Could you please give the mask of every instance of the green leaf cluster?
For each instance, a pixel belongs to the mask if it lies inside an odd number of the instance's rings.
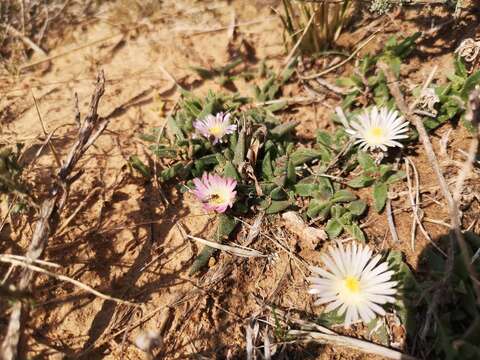
[[[377,68],[377,63],[383,62],[391,67],[396,76],[400,76],[400,70],[402,62],[406,59],[415,48],[416,40],[422,35],[418,32],[410,36],[399,42],[395,37],[391,37],[387,42],[383,51],[376,55],[367,54],[360,60],[357,69],[351,76],[339,78],[337,84],[348,89],[349,93],[343,98],[342,107],[346,110],[353,110],[352,116],[356,114],[355,109],[361,107],[365,102],[365,97],[372,95],[374,101],[377,106],[386,106],[389,108],[394,108],[394,101],[389,92],[386,78],[382,71]]]
[[[388,191],[389,185],[405,178],[406,174],[402,171],[394,170],[392,165],[388,164],[383,164],[377,165],[371,156],[364,152],[358,152],[357,159],[358,163],[362,171],[360,175],[350,180],[350,181],[346,184],[352,188],[363,188],[372,186],[372,191],[374,207],[378,213],[384,209],[388,196]]]
[[[480,71],[469,74],[463,61],[459,56],[454,59],[454,73],[448,76],[448,81],[446,84],[433,86],[435,92],[439,99],[439,103],[436,105],[437,113],[434,117],[424,117],[423,121],[427,130],[433,130],[447,121],[454,119],[459,118],[465,127],[472,131],[472,125],[465,120],[465,116],[466,106],[470,92],[475,88],[475,86],[480,84]]]
[[[22,182],[20,177],[22,173],[23,168],[18,161],[22,147],[22,144],[17,144],[16,152],[10,147],[0,147],[0,193],[7,193],[16,192],[22,194],[27,194],[27,190],[26,185]]]
[[[191,69],[195,71],[200,77],[206,80],[211,79],[216,79],[219,85],[224,86],[228,84],[233,82],[238,76],[233,73],[234,69],[243,62],[242,58],[236,58],[232,60],[232,61],[225,65],[211,68],[206,68],[194,66],[191,66]]]

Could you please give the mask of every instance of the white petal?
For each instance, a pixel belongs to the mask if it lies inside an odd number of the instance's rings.
[[[330,312],[336,309],[342,305],[343,305],[342,301],[338,299],[335,300],[335,301],[331,303],[326,306],[324,311],[326,312]]]
[[[311,271],[312,271],[328,279],[335,280],[337,279],[334,275],[328,272],[321,268],[313,266],[311,266]]]
[[[368,295],[367,298],[368,301],[374,303],[379,304],[394,303],[395,301],[394,297],[389,296],[375,295],[371,294],[373,295]]]
[[[315,307],[316,306],[328,303],[336,300],[337,298],[337,296],[332,296],[323,298],[322,297],[317,299],[314,303]]]

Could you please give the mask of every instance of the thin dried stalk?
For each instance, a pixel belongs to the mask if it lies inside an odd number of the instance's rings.
[[[78,161],[93,142],[103,131],[108,123],[108,117],[99,121],[97,112],[99,101],[104,92],[105,79],[103,72],[100,72],[97,78],[96,86],[91,100],[89,112],[85,118],[79,129],[77,141],[76,141],[59,172],[57,181],[53,185],[49,196],[41,205],[39,214],[39,218],[35,225],[31,243],[28,248],[26,256],[30,261],[34,261],[40,258],[47,244],[48,239],[57,225],[53,215],[61,211],[68,195],[68,191],[72,181],[70,177]],[[1,352],[4,360],[13,360],[17,358],[17,349],[21,332],[21,314],[23,309],[23,303],[17,301],[12,307],[7,332],[1,347]],[[21,274],[19,282],[17,287],[18,291],[25,291],[29,286],[33,278],[34,272],[30,269],[25,268]]]
[[[231,246],[222,244],[197,237],[189,235],[186,235],[188,238],[200,243],[219,250],[226,251],[234,255],[242,257],[265,257],[265,255],[256,250],[244,247],[240,247],[239,245]]]
[[[398,109],[402,112],[406,119],[414,125],[418,132],[426,154],[435,174],[442,193],[447,203],[449,215],[451,220],[449,236],[450,240],[450,246],[448,250],[447,266],[443,282],[443,286],[440,286],[434,295],[421,336],[425,337],[431,320],[440,299],[449,281],[453,271],[454,259],[454,243],[457,242],[461,250],[462,256],[472,281],[474,291],[476,295],[477,303],[480,301],[480,287],[475,269],[471,263],[467,244],[461,230],[460,213],[457,201],[453,197],[449,189],[435,154],[427,132],[420,117],[414,114],[413,110],[416,105],[417,100],[408,108],[399,87],[398,82],[392,70],[385,63],[381,62],[377,65],[384,73],[387,79],[387,83],[390,91],[394,98]],[[423,86],[423,89],[427,88],[432,80],[437,67],[435,67]],[[474,109],[476,114],[479,110],[475,104],[471,103],[469,108]],[[478,114],[474,117],[478,120]]]
[[[64,275],[56,274],[52,272],[35,265],[29,263],[30,259],[24,257],[24,260],[18,259],[15,257],[7,255],[0,255],[0,262],[8,263],[14,265],[20,266],[31,271],[47,275],[55,278],[61,281],[64,281],[72,284],[102,299],[132,306],[139,306],[138,304],[132,303],[128,301],[123,300],[104,294],[81,282]],[[51,263],[35,260],[39,263],[44,263],[51,264]]]
[[[366,341],[342,335],[335,335],[312,331],[296,330],[290,330],[287,335],[294,335],[292,336],[302,337],[308,340],[312,340],[317,341],[323,344],[329,344],[346,347],[366,353],[382,356],[384,359],[401,360],[415,360],[416,358],[402,353],[398,351],[379,345]]]

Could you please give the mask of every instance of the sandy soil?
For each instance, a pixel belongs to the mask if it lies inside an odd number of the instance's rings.
[[[37,277],[35,303],[30,312],[23,341],[24,357],[39,359],[79,358],[86,359],[143,359],[147,356],[134,345],[135,339],[144,332],[162,330],[164,342],[159,359],[201,358],[210,359],[245,358],[246,325],[263,318],[269,304],[304,318],[313,318],[320,313],[306,292],[306,269],[292,261],[287,252],[281,251],[275,241],[285,244],[302,259],[313,264],[319,263],[319,250],[308,250],[299,238],[297,247],[291,246],[295,235],[288,232],[276,217],[264,219],[264,230],[252,246],[271,257],[243,260],[223,253],[211,261],[209,270],[199,276],[188,276],[188,269],[199,247],[185,240],[178,223],[190,234],[207,238],[212,230],[212,221],[188,195],[183,196],[169,186],[161,187],[170,204],[165,204],[156,185],[147,183],[127,166],[129,156],[136,154],[148,160],[147,146],[137,135],[160,126],[178,99],[175,82],[200,94],[221,89],[214,81],[204,82],[191,70],[191,66],[211,67],[225,64],[239,51],[244,57],[245,70],[266,59],[268,65],[280,68],[286,55],[282,40],[281,23],[270,7],[275,1],[192,2],[182,0],[165,2],[147,14],[131,11],[127,0],[101,5],[96,16],[84,20],[78,26],[62,29],[62,39],[56,39],[48,60],[34,54],[18,76],[2,75],[0,86],[1,144],[25,143],[25,157],[32,158],[46,138],[32,99],[35,95],[47,134],[54,131],[52,142],[60,157],[65,157],[76,136],[77,126],[74,120],[74,93],[78,94],[80,111],[86,113],[97,72],[102,68],[107,79],[106,92],[98,110],[103,116],[133,99],[127,110],[112,118],[107,130],[82,159],[79,166],[84,173],[72,188],[69,201],[60,221],[60,230],[50,239],[45,259],[62,265],[61,272],[109,295],[142,304],[137,308],[102,300],[72,286],[46,277]],[[395,186],[392,202],[400,243],[392,242],[385,215],[371,212],[362,222],[372,245],[381,250],[387,247],[402,250],[413,269],[417,268],[419,255],[430,243],[418,231],[411,245],[411,214],[406,183]],[[452,69],[450,51],[456,44],[447,40],[422,43],[419,51],[404,70],[410,84],[422,83],[435,64],[440,66],[437,78],[442,78]],[[416,166],[422,186],[425,217],[448,222],[448,215],[422,147],[417,145],[408,154]],[[285,120],[296,118],[302,122],[297,132],[310,140],[317,129],[331,127],[328,119],[340,98],[328,92],[323,102],[305,106],[295,106],[281,116]],[[455,161],[464,159],[458,149],[467,149],[469,135],[463,129],[444,126],[435,133],[432,140],[449,180],[456,177]],[[11,217],[1,233],[0,251],[24,254],[32,234],[31,219],[19,215]],[[287,351],[289,359],[375,359],[354,351],[313,344],[292,344]],[[46,195],[57,167],[50,150],[44,150],[27,172],[27,179],[39,189],[39,199]],[[407,35],[423,24],[408,14],[384,24],[385,29],[364,52],[375,51],[392,34]],[[349,51],[368,34],[366,26],[359,25],[344,35],[338,42]],[[425,221],[425,228],[434,241],[447,232],[444,226]],[[298,83],[286,86],[284,96],[305,95],[303,87]],[[251,84],[239,78],[235,83],[238,91],[251,95]],[[238,243],[247,235],[250,226],[244,225],[237,235]],[[351,69],[350,65],[327,77],[333,82],[338,74]],[[447,153],[442,153],[441,141],[448,135]],[[367,337],[366,329],[355,329],[357,336]],[[478,179],[467,184],[473,188],[478,185]],[[260,340],[266,327],[261,324]],[[0,319],[1,328],[6,324],[6,319]],[[478,211],[477,203],[470,211]]]

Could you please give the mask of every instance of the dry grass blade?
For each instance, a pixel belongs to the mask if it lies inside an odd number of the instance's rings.
[[[92,189],[89,193],[81,202],[78,206],[73,212],[59,228],[56,232],[60,235],[64,235],[62,233],[69,225],[82,209],[83,208],[87,205],[88,201],[100,190],[103,188],[99,187],[95,187],[97,188]]]
[[[4,259],[11,259],[21,261],[25,263],[33,263],[41,265],[48,266],[54,268],[59,268],[62,266],[61,265],[47,261],[43,260],[35,259],[31,259],[24,256],[15,255],[11,254],[0,254],[0,257]]]
[[[238,246],[240,245],[231,246],[218,243],[210,241],[197,237],[189,235],[186,235],[187,237],[200,243],[211,247],[217,249],[221,250],[226,251],[234,255],[242,257],[263,257],[268,256],[263,254],[256,250],[243,247]]]
[[[398,232],[397,234],[395,223],[393,216],[393,212],[392,207],[391,200],[392,199],[388,198],[386,204],[387,221],[392,238],[393,242],[398,243],[399,241]]]
[[[312,340],[317,341],[323,344],[328,344],[347,347],[353,349],[366,353],[380,356],[385,359],[400,360],[415,360],[416,358],[402,353],[398,351],[379,345],[370,342],[341,335],[326,334],[314,331],[296,330],[289,330],[288,335],[294,336],[308,340]]]
[[[297,50],[311,26],[313,22],[315,15],[313,13],[306,25],[301,35],[297,41],[284,61],[285,66],[284,70],[290,65],[291,61],[295,54]]]
[[[412,207],[412,216],[413,218],[411,232],[411,246],[414,250],[414,243],[417,224],[424,238],[429,241],[436,250],[440,252],[443,256],[447,257],[447,255],[432,239],[426,230],[422,223],[422,219],[420,215],[420,190],[419,175],[414,163],[407,157],[405,160],[408,191],[411,205]],[[410,175],[410,167],[413,169],[415,181],[415,191],[412,190],[412,185]]]
[[[328,344],[346,347],[370,354],[379,355],[386,359],[403,360],[415,360],[416,358],[402,353],[384,346],[379,345],[366,341],[346,336],[340,335],[325,327],[302,319],[287,318],[287,314],[281,310],[275,308],[274,310],[277,317],[286,323],[290,322],[300,326],[301,330],[289,330],[287,335],[291,335],[308,340],[312,340],[320,342],[323,344]]]
[[[41,124],[42,129],[44,134],[47,138],[47,142],[51,150],[55,160],[58,166],[61,167],[61,163],[58,156],[57,152],[51,141],[42,118],[38,105],[37,100],[32,91],[32,96],[36,110],[38,118]]]
[[[262,224],[264,216],[265,216],[264,212],[260,212],[255,219],[254,222],[250,228],[248,234],[244,243],[243,242],[243,246],[247,246],[251,244],[259,235],[261,231]]]
[[[17,37],[33,50],[38,53],[44,56],[47,56],[47,53],[39,46],[32,41],[32,40],[25,36],[19,31],[14,28],[8,24],[2,24],[2,25],[8,33],[15,37]]]
[[[14,265],[20,266],[35,272],[47,275],[55,278],[61,281],[64,281],[72,284],[102,299],[132,306],[138,307],[139,305],[131,302],[109,296],[102,293],[81,282],[61,274],[56,274],[50,271],[44,269],[38,266],[28,263],[28,259],[24,260],[19,260],[12,256],[6,255],[0,255],[0,262],[8,263]]]
[[[318,73],[310,75],[304,76],[300,76],[300,78],[304,80],[315,79],[315,78],[323,76],[337,69],[346,64],[354,58],[358,53],[360,51],[369,43],[376,37],[377,33],[381,31],[381,29],[380,29],[376,31],[362,43],[353,51],[351,55],[344,60],[337,64]]]

